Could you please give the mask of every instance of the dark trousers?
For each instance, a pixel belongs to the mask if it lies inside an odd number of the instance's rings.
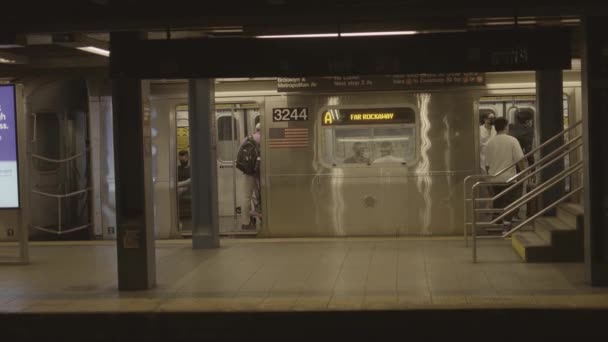
[[[505,208],[516,200],[521,197],[522,193],[521,185],[518,186],[503,194],[502,196],[495,200],[493,204],[494,208]],[[512,185],[494,185],[492,188],[493,196],[495,196],[502,192]],[[503,221],[511,222],[511,219],[517,214],[517,210],[504,217]]]

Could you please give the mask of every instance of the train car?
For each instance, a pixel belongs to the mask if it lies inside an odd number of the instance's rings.
[[[419,236],[460,234],[462,227],[462,182],[465,177],[479,172],[479,136],[480,114],[492,112],[513,122],[515,113],[525,111],[531,115],[537,131],[543,116],[536,109],[534,73],[486,73],[486,85],[391,91],[337,92],[278,92],[276,79],[216,80],[216,117],[218,193],[221,234],[271,237],[328,236]],[[27,125],[28,187],[26,196],[33,209],[28,224],[32,238],[40,240],[69,239],[115,239],[115,222],[111,82],[97,80],[54,80],[34,78],[23,81],[25,110],[19,119]],[[179,153],[189,150],[189,135],[211,133],[190,131],[188,120],[188,88],[186,80],[149,81],[150,116],[155,227],[156,237],[161,239],[187,237],[191,228],[190,193],[179,191]],[[255,230],[242,230],[241,217],[252,206],[246,200],[244,175],[235,167],[234,161],[242,140],[253,131],[259,122],[262,128],[261,202],[262,216]],[[580,70],[564,71],[564,124],[581,119]]]
[[[259,236],[276,237],[319,236],[415,236],[460,234],[462,227],[462,180],[468,175],[478,173],[479,157],[479,113],[489,110],[514,122],[516,112],[526,111],[531,115],[536,129],[541,119],[536,110],[534,83],[513,82],[509,74],[492,75],[492,83],[484,86],[405,91],[350,92],[334,93],[278,93],[274,81],[261,82],[219,81],[216,91],[218,162],[218,182],[221,223],[220,231],[224,234],[253,234],[240,228],[240,213],[249,205],[242,200],[243,176],[234,166],[233,160],[244,136],[251,133],[255,124],[252,118],[259,118],[263,128],[262,141],[262,192],[263,222],[255,233]],[[580,87],[576,80],[564,83],[564,120],[580,118]],[[153,88],[156,101],[163,101],[163,93],[181,94],[181,99],[172,106],[184,106],[187,101],[187,84],[178,82],[170,85],[157,83]],[[187,234],[187,230],[177,228],[161,235]],[[169,160],[175,160],[176,148],[170,148],[174,156]],[[538,131],[535,135],[538,144]]]

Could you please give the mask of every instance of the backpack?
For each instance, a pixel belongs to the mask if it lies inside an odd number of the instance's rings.
[[[258,173],[259,169],[259,156],[260,156],[258,144],[256,142],[251,136],[248,136],[244,143],[240,147],[237,155],[236,162],[236,168],[243,172],[244,174],[249,175],[253,175]]]

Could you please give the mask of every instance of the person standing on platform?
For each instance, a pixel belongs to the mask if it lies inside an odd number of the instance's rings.
[[[482,119],[483,123],[480,127],[479,135],[480,139],[480,165],[482,172],[482,174],[486,174],[486,162],[485,164],[486,148],[488,143],[490,139],[496,135],[496,131],[494,125],[495,115],[492,113],[482,113]]]
[[[496,130],[496,135],[489,140],[485,152],[485,161],[486,169],[489,175],[493,176],[491,181],[499,183],[505,182],[516,175],[516,171],[515,166],[511,167],[499,175],[498,173],[509,166],[517,162],[518,167],[522,170],[526,167],[522,159],[524,155],[519,142],[513,137],[508,134],[508,121],[504,118],[499,118],[494,121],[494,125]],[[503,195],[494,201],[494,208],[505,208],[516,200],[521,195],[521,187],[516,187]],[[511,229],[511,219],[515,215],[516,211],[505,216],[503,220],[503,234]],[[496,196],[512,185],[510,184],[497,184],[492,187],[493,195]]]
[[[256,223],[255,216],[261,216],[259,209],[259,205],[255,205],[260,202],[260,167],[261,159],[260,144],[261,140],[260,125],[258,122],[255,127],[255,132],[244,139],[241,144],[237,156],[237,160],[236,167],[244,173],[244,188],[243,197],[241,203],[241,229],[246,230],[251,230],[256,229]]]

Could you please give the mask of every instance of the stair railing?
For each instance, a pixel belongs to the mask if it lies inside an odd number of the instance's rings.
[[[505,172],[546,146],[559,139],[564,138],[566,134],[582,124],[581,120],[565,130],[556,135],[525,155],[519,160],[498,172],[495,176],[485,175],[472,175],[465,178],[464,183],[464,206],[465,210],[464,217],[464,233],[465,245],[468,246],[468,228],[471,227],[471,233],[473,244],[473,262],[477,261],[477,235],[477,228],[483,226],[488,227],[497,226],[502,219],[515,212],[522,206],[536,200],[549,189],[576,173],[582,171],[583,165],[582,161],[573,164],[552,177],[504,208],[478,208],[478,203],[492,203],[497,199],[503,196],[508,192],[525,185],[527,181],[542,170],[569,155],[583,145],[581,134],[569,140],[542,158],[522,170],[504,182],[492,182],[491,179]],[[556,201],[544,206],[541,210],[501,235],[497,236],[488,236],[483,238],[506,238],[521,229],[526,225],[583,189],[584,187],[580,186],[572,190]],[[509,186],[492,197],[479,197],[479,190],[483,187],[487,188],[498,185]],[[478,221],[478,214],[500,214],[490,221]],[[469,183],[472,179],[478,181],[470,187]],[[470,192],[471,197],[467,197]]]

